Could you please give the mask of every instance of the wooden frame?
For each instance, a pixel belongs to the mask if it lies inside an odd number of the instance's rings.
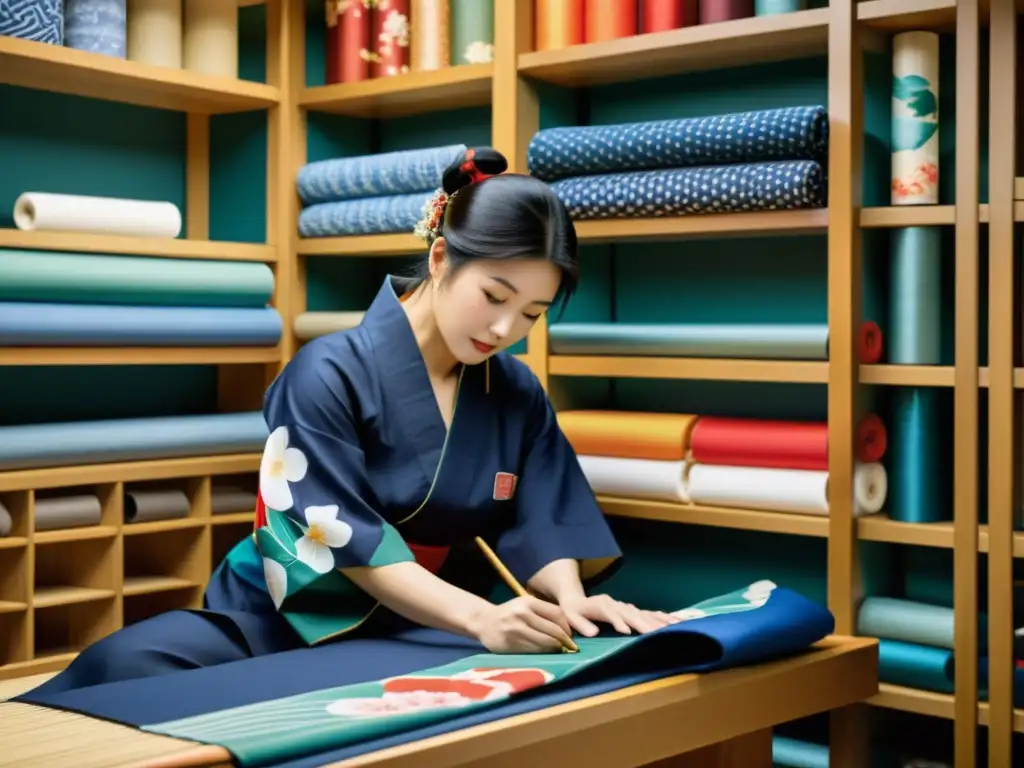
[[[1024,369],[1017,355],[1014,227],[1024,220],[1024,180],[1017,177],[1018,21],[1014,0],[833,0],[828,8],[710,25],[549,52],[531,51],[531,2],[497,0],[494,63],[343,85],[306,87],[303,3],[268,0],[268,83],[256,84],[175,72],[0,37],[0,81],[188,111],[188,238],[170,243],[142,238],[74,237],[75,249],[189,258],[217,257],[270,263],[278,280],[274,303],[285,319],[286,337],[272,350],[0,350],[0,364],[220,363],[221,405],[232,410],[258,402],[260,389],[241,365],[261,366],[264,385],[292,356],[299,343],[290,327],[306,306],[305,260],[311,256],[384,256],[417,254],[422,248],[410,234],[299,240],[294,176],[306,159],[306,114],[312,110],[374,118],[430,112],[441,104],[492,104],[492,143],[509,157],[512,171],[526,170],[526,145],[539,124],[538,81],[577,85],[777,60],[781,53],[829,55],[830,177],[829,210],[582,223],[578,231],[584,243],[716,236],[737,229],[762,234],[828,233],[830,356],[827,363],[665,359],[644,361],[645,377],[825,383],[829,391],[831,517],[825,519],[742,510],[713,510],[632,499],[601,499],[607,514],[828,538],[828,601],[841,633],[853,634],[862,587],[857,542],[876,541],[953,550],[955,566],[956,656],[972,658],[980,645],[975,624],[979,576],[977,553],[987,553],[992,685],[988,702],[980,702],[977,670],[970,664],[957,664],[955,697],[884,685],[871,704],[955,721],[957,766],[974,766],[978,723],[987,725],[991,764],[1011,764],[1011,734],[1024,731],[1024,712],[1011,707],[1013,559],[1024,557],[1024,533],[1014,530],[1013,508],[1020,495],[1016,468],[1021,454],[1014,428]],[[881,38],[905,29],[933,29],[957,36],[956,197],[953,205],[864,208],[860,195],[862,124],[861,53]],[[860,313],[860,230],[935,224],[954,228],[956,247],[956,360],[952,366],[857,365],[852,344]],[[955,431],[953,522],[909,525],[882,517],[852,519],[852,435],[866,387],[934,386],[953,390]],[[266,244],[210,244],[207,233],[209,114],[266,108],[269,122]],[[0,474],[0,495],[26,511],[36,490],[71,483],[97,483],[114,495],[127,480],[178,476],[203,488],[221,470],[256,472],[258,457],[246,456]],[[48,540],[24,529],[24,536],[0,540],[0,555],[17,558],[3,585],[22,597],[0,603],[0,630],[21,643],[14,663],[0,664],[0,678],[57,668],[70,656],[32,658],[34,555]],[[632,376],[636,359],[550,356],[544,322],[531,333],[524,358],[546,387],[560,376]],[[863,710],[856,707],[836,713],[831,737],[838,765],[862,765]],[[979,205],[981,88],[1009,97],[989,101],[988,201]],[[63,249],[71,240],[65,236],[0,230],[0,247]],[[988,474],[978,473],[980,400],[988,399]],[[120,606],[125,588],[113,565],[106,598]],[[990,35],[988,83],[980,82],[982,34]],[[988,364],[978,363],[978,322],[988,331]],[[978,489],[988,488],[988,523],[979,526]],[[123,546],[124,527],[112,522],[111,546]],[[988,317],[978,319],[980,290],[988,293]],[[989,264],[988,285],[978,285],[982,258]],[[119,607],[105,621],[111,630],[121,621]],[[214,529],[200,505],[197,520]],[[979,243],[987,229],[987,254]]]

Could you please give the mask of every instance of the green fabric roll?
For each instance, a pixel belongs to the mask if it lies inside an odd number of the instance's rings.
[[[481,0],[451,0],[450,32],[451,57],[453,65],[487,63],[493,61],[494,9],[493,2]]]
[[[264,263],[98,255],[90,254],[9,250],[0,252],[0,301],[28,301],[91,304],[176,306],[261,307],[269,302],[274,290],[274,273]]]

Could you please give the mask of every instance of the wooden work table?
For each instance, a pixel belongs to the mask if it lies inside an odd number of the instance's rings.
[[[865,701],[878,692],[876,639],[830,636],[807,652],[784,660],[706,674],[680,675],[544,709],[331,764],[330,768],[449,768],[477,765],[489,768],[518,768],[525,765],[586,766],[590,768],[765,768],[771,767],[771,728],[777,724]],[[17,704],[0,703],[0,743],[5,744],[0,764],[24,768],[208,768],[233,765],[227,752],[221,748],[198,745],[79,715]],[[12,696],[41,682],[39,676],[23,687],[11,680],[0,691],[0,697]]]

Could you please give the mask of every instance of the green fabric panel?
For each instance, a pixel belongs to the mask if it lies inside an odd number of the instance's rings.
[[[402,562],[409,562],[415,560],[413,554],[402,537],[392,525],[385,523],[383,527],[383,534],[382,539],[368,565],[375,567],[390,565]]]
[[[274,287],[274,274],[267,265],[260,263],[136,257],[38,251],[7,251],[0,261],[0,301],[72,302],[93,304],[193,306],[262,307],[270,301]]]

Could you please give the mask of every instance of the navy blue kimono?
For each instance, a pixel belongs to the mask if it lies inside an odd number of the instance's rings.
[[[323,642],[358,627],[378,605],[338,570],[355,566],[382,566],[415,559],[435,573],[441,569],[451,546],[472,542],[475,536],[492,537],[496,554],[523,584],[554,559],[578,559],[588,581],[621,557],[619,549],[542,387],[529,368],[509,354],[499,354],[482,365],[461,367],[451,427],[446,430],[416,341],[399,296],[410,284],[392,276],[386,280],[359,327],[320,338],[304,346],[268,390],[264,414],[271,433],[262,460],[255,536],[236,547],[227,559],[230,567],[254,586],[267,591],[278,611],[309,645]]]

